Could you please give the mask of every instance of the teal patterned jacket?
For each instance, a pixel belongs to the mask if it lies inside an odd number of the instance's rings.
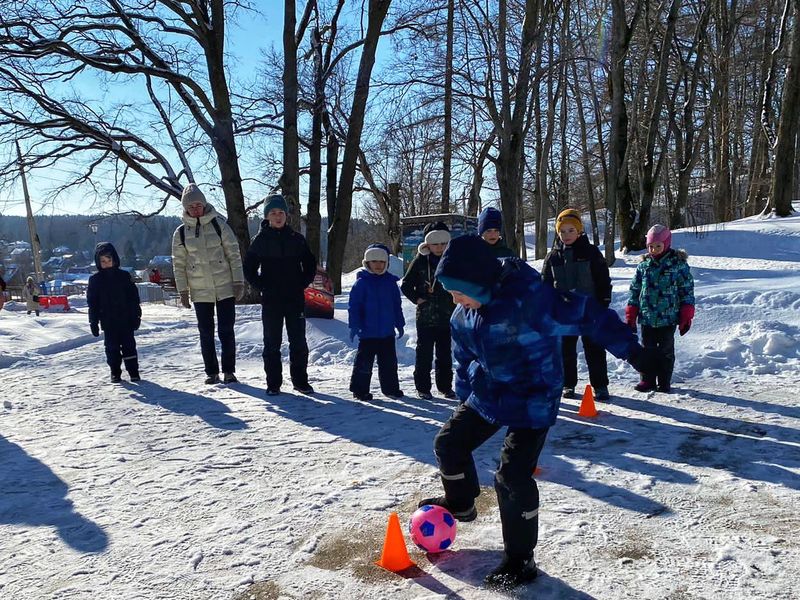
[[[661,258],[655,259],[647,254],[638,266],[630,287],[628,304],[639,308],[639,323],[651,327],[661,327],[677,325],[680,307],[685,304],[694,305],[694,283],[687,260],[687,254],[681,250],[669,249]]]

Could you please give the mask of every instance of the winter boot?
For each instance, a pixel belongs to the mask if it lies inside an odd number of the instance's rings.
[[[354,393],[354,398],[360,401],[365,402],[370,402],[373,400],[373,396],[371,393],[367,392],[368,393],[357,394],[359,393]]]
[[[310,384],[307,383],[303,384],[299,384],[293,385],[293,390],[305,395],[310,395],[315,393],[314,388]]]
[[[659,392],[666,393],[670,393],[671,391],[671,385],[668,383],[659,383],[657,387],[657,391]]]
[[[140,382],[141,378],[138,372],[135,372],[130,374],[130,381],[133,382]]]
[[[433,396],[430,392],[427,392],[419,391],[419,389],[417,394],[420,399],[427,400],[432,400]]]
[[[117,383],[121,382],[121,374],[112,373],[110,376],[110,381],[113,383]]]
[[[238,383],[238,379],[236,377],[234,373],[224,373],[223,379],[223,383],[225,384],[229,384]]]
[[[383,395],[392,400],[400,400],[404,398],[404,394],[401,390],[397,390],[395,391],[390,393],[386,393]]]
[[[571,387],[564,387],[562,391],[562,398],[568,399],[572,399],[576,397],[575,394],[575,389]]]
[[[634,390],[641,392],[648,392],[652,391],[656,389],[655,383],[642,380],[635,386]]]
[[[217,373],[212,375],[209,375],[204,381],[204,383],[209,385],[216,384],[220,383],[220,379]]]
[[[486,576],[484,580],[486,584],[496,589],[509,591],[516,587],[530,582],[537,578],[538,572],[535,562],[532,558],[528,560],[505,557],[499,566]]]
[[[456,399],[456,395],[454,391],[451,389],[444,392],[443,393],[443,397],[446,399],[451,400]]]
[[[600,402],[608,402],[610,398],[610,395],[607,387],[598,387],[594,389],[595,399]]]
[[[266,393],[266,395],[271,396],[276,396],[280,394],[280,389],[278,388],[267,388]]]
[[[441,506],[450,512],[453,516],[453,517],[462,522],[469,522],[475,520],[477,516],[477,509],[473,503],[471,507],[465,510],[459,511],[454,511],[444,496],[424,499],[418,502],[418,507],[429,505]]]

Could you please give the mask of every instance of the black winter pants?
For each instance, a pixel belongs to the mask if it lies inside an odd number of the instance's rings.
[[[369,393],[374,360],[377,356],[378,368],[378,375],[382,393],[394,395],[399,394],[398,366],[395,343],[394,335],[381,338],[359,338],[358,348],[350,382],[350,391],[359,396]]]
[[[533,474],[549,428],[536,429],[508,427],[500,457],[500,465],[495,474],[495,487],[500,511],[505,553],[509,558],[526,560],[532,557],[538,538],[538,520],[539,492]],[[434,447],[447,502],[455,513],[470,512],[480,492],[479,482],[472,452],[494,435],[501,427],[487,422],[475,411],[463,403],[456,408],[453,414],[435,437]]]
[[[132,376],[139,376],[139,370],[138,357],[135,339],[133,330],[123,330],[109,329],[104,331],[104,345],[107,363],[113,375],[120,376],[123,360],[127,372]]]
[[[301,296],[300,300],[288,302],[270,302],[262,305],[262,316],[264,347],[262,354],[268,389],[278,390],[281,386],[283,378],[282,374],[281,347],[284,323],[285,323],[289,346],[290,374],[292,382],[295,387],[308,387],[307,367],[308,359],[308,349],[305,332],[304,300]]]
[[[606,352],[604,348],[596,344],[588,336],[581,336],[585,358],[589,372],[590,382],[593,388],[607,388],[609,383],[607,372]],[[562,354],[564,373],[564,381],[563,386],[574,389],[577,385],[578,380],[577,357],[577,336],[563,336],[562,341]]]
[[[676,326],[674,325],[662,327],[651,327],[642,325],[642,343],[644,347],[653,348],[658,348],[661,352],[664,358],[660,369],[654,372],[648,373],[642,373],[642,380],[650,383],[657,382],[658,385],[666,386],[670,386],[675,362],[674,337]]]
[[[204,363],[204,367],[206,375],[216,375],[220,373],[220,367],[217,357],[215,342],[215,321],[214,317],[215,307],[218,321],[217,332],[221,346],[222,373],[235,373],[236,365],[236,354],[234,329],[235,317],[235,299],[231,297],[215,302],[198,302],[194,303],[200,337],[201,351]]]
[[[453,377],[452,366],[451,333],[449,324],[444,327],[417,327],[417,340],[414,376],[415,386],[418,392],[430,392],[432,387],[431,372],[433,365],[433,359],[435,350],[435,379],[437,388],[442,394],[451,390]]]

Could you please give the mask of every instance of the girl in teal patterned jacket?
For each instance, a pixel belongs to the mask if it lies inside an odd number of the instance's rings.
[[[659,392],[670,392],[671,380],[674,367],[674,334],[677,327],[682,337],[689,330],[695,313],[694,284],[685,251],[671,249],[671,232],[667,227],[657,224],[648,231],[646,240],[648,252],[639,265],[630,286],[630,293],[626,310],[626,320],[629,326],[636,330],[637,317],[642,326],[642,342],[645,347],[658,348],[663,353],[664,359],[660,369],[654,372],[642,372],[640,382],[635,386],[637,391],[647,392],[657,388]]]

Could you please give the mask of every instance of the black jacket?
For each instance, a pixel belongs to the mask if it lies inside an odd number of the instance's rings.
[[[99,271],[89,278],[87,293],[87,300],[90,324],[95,325],[99,323],[103,330],[124,331],[133,331],[138,329],[141,321],[141,308],[137,288],[128,272],[119,268],[120,262],[117,252],[111,243],[106,242],[97,245],[95,252],[95,261]],[[99,258],[101,254],[111,254],[114,266],[104,269],[100,268]]]
[[[605,306],[610,306],[612,286],[607,263],[598,248],[591,243],[584,232],[571,246],[565,247],[561,241],[557,239],[553,248],[545,258],[542,270],[542,280],[557,289],[587,294],[594,297]]]
[[[303,296],[304,290],[315,278],[317,262],[303,235],[295,231],[286,225],[280,229],[271,228],[265,219],[258,234],[254,237],[246,255],[243,266],[245,279],[262,293],[262,303],[298,300]]]
[[[441,258],[431,254],[418,254],[411,263],[401,283],[401,292],[415,305],[420,298],[427,301],[417,305],[416,322],[417,327],[449,327],[450,318],[455,308],[451,294],[447,292],[435,276],[436,269]]]

